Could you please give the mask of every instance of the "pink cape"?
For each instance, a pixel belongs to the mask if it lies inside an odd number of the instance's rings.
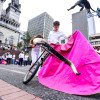
[[[67,44],[63,45],[52,45],[54,48],[56,50],[65,57],[73,62],[76,67],[79,73],[80,71],[81,73],[81,75],[79,76],[75,75],[70,67],[63,62],[51,56],[47,59],[39,73],[38,78],[39,76],[39,82],[44,85],[50,88],[67,93],[71,94],[82,95],[89,95],[93,94],[98,93],[100,92],[100,58],[99,56],[93,48],[85,38],[79,31],[76,31],[72,36],[68,42]]]

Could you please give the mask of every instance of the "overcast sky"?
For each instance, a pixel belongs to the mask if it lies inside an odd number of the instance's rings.
[[[73,10],[69,12],[66,10],[69,8],[78,0],[19,0],[21,5],[21,10],[20,21],[21,25],[20,29],[23,31],[27,31],[28,21],[29,20],[34,17],[44,12],[46,12],[51,15],[54,19],[55,20],[59,20],[61,23],[60,31],[61,30],[66,34],[68,35],[72,33],[72,26],[71,21],[72,23],[71,19],[72,17],[71,18],[72,13],[78,12],[80,8],[78,7],[77,7]],[[99,8],[100,6],[100,0],[89,0],[91,4],[92,8],[96,10],[98,6]],[[96,33],[100,33],[100,19],[96,17],[95,19],[96,29]],[[4,7],[2,8],[6,9],[7,7],[9,2],[11,2],[11,0],[6,0],[5,4],[4,2]]]

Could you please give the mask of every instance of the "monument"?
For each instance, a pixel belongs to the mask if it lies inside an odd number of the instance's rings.
[[[21,5],[19,4],[19,0],[11,0],[11,4],[10,2],[6,10],[3,10],[3,3],[7,0],[0,0],[0,43],[3,43],[17,46],[18,41],[19,31],[20,26],[19,19],[21,13],[20,9]]]
[[[94,34],[96,33],[95,26],[94,16],[98,16],[100,19],[100,8],[97,8],[96,12],[94,9],[93,10],[90,3],[88,0],[78,0],[71,8],[67,9],[69,11],[73,9],[77,6],[81,7],[80,11],[76,13],[72,14],[72,31],[75,32],[73,31],[77,30],[81,31],[86,38],[88,41],[89,39],[89,35]],[[86,8],[85,9],[85,10],[82,9]],[[92,10],[93,12],[90,11]]]
[[[95,26],[94,17],[92,17],[88,18],[87,12],[88,11],[84,10],[83,11],[72,14],[72,29],[73,33],[75,30],[79,30],[81,33],[82,31],[82,33],[88,41],[89,38],[89,34],[95,34],[96,33],[95,30]]]
[[[81,11],[85,8],[88,14],[92,13],[91,12],[91,10],[95,12],[95,11],[91,6],[90,2],[87,0],[78,0],[70,9],[66,9],[69,11],[73,9],[77,6],[81,7],[80,11]]]

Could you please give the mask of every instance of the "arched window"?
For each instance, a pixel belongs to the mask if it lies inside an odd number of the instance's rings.
[[[9,44],[12,45],[13,45],[14,38],[15,37],[11,36],[9,38]]]

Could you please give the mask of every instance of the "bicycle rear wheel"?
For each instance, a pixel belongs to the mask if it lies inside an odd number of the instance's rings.
[[[34,64],[33,65],[28,71],[25,76],[23,82],[25,84],[29,83],[36,74],[38,70],[41,65],[38,61],[37,65],[36,63]]]

